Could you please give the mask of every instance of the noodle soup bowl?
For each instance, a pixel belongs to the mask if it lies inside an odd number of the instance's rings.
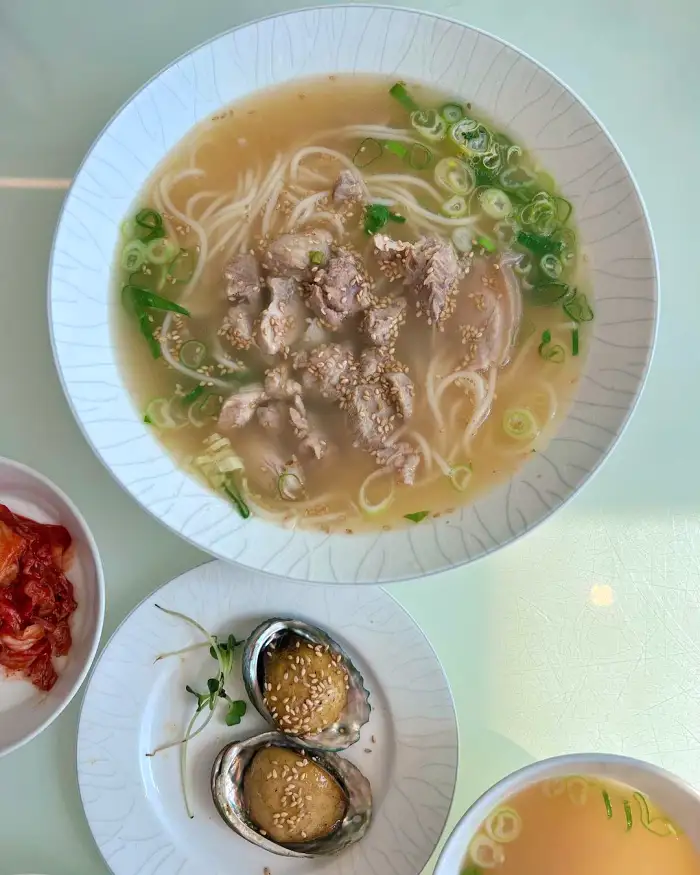
[[[535,784],[569,778],[587,777],[625,784],[648,797],[676,825],[689,837],[696,849],[700,852],[700,795],[680,778],[650,763],[622,756],[592,753],[559,756],[533,763],[505,777],[480,797],[467,811],[449,836],[437,863],[434,875],[458,875],[466,869],[467,850],[489,814],[515,795]]]
[[[600,122],[562,82],[532,59],[501,40],[459,23],[419,12],[360,4],[302,10],[248,24],[215,38],[177,60],[146,84],[115,116],[88,153],[67,196],[55,236],[49,276],[49,317],[55,360],[68,402],[89,443],[119,483],[147,510],[182,537],[215,556],[290,579],[330,583],[377,583],[423,576],[472,561],[507,544],[549,516],[588,480],[617,442],[640,395],[652,352],[657,318],[657,269],[653,241],[643,205],[627,166]],[[257,515],[244,521],[233,506],[176,465],[150,431],[125,385],[112,329],[118,304],[112,288],[112,271],[122,223],[153,171],[198,121],[216,116],[228,104],[276,84],[332,74],[371,74],[427,84],[473,104],[482,115],[526,147],[574,206],[580,245],[590,279],[595,318],[586,340],[585,361],[571,408],[547,446],[529,456],[512,477],[454,510],[396,530],[349,534],[286,528]]]

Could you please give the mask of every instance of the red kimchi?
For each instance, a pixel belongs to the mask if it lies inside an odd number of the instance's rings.
[[[53,658],[66,655],[72,645],[68,619],[77,607],[72,585],[64,573],[70,564],[72,541],[70,534],[63,526],[42,524],[16,514],[0,503],[0,665],[11,672],[21,674],[42,691],[49,691],[58,679]]]

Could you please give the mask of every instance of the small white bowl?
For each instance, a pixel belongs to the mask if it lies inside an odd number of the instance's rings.
[[[72,537],[75,551],[73,561],[67,575],[73,586],[78,607],[69,621],[73,640],[69,654],[56,662],[59,676],[52,690],[45,694],[19,676],[8,676],[0,666],[0,757],[11,752],[38,735],[60,714],[73,698],[84,680],[95,657],[102,629],[105,603],[103,570],[96,543],[83,517],[69,498],[45,476],[20,463],[0,457],[0,503],[7,505],[12,511],[43,523],[57,523],[66,527]]]
[[[583,753],[556,757],[536,762],[521,769],[504,778],[485,793],[469,808],[452,832],[439,858],[434,875],[458,875],[462,871],[468,847],[472,839],[489,813],[508,798],[541,781],[579,774],[596,776],[624,783],[649,796],[687,835],[700,852],[700,795],[684,781],[663,769],[642,761],[622,756],[592,753]]]

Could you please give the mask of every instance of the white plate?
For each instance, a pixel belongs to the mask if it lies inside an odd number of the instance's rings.
[[[54,661],[59,675],[54,687],[46,694],[20,676],[7,676],[0,666],[0,756],[13,751],[39,734],[63,711],[78,690],[86,676],[97,651],[104,617],[104,579],[97,546],[85,520],[70,499],[46,477],[30,468],[12,460],[0,458],[0,503],[7,505],[11,511],[42,523],[62,524],[69,532],[74,544],[74,558],[67,576],[73,585],[77,607],[69,622],[73,641],[69,654]]]
[[[466,25],[415,11],[361,4],[335,5],[283,14],[237,28],[189,52],[153,78],[117,114],[89,152],[66,199],[54,242],[49,279],[50,324],[58,371],[74,415],[97,454],[117,479],[145,508],[180,535],[213,555],[270,573],[303,581],[373,583],[421,576],[458,565],[490,553],[537,525],[571,497],[598,467],[620,436],[641,391],[655,338],[658,270],[645,211],[627,166],[600,122],[561,81],[518,49]],[[231,505],[178,469],[148,429],[123,383],[110,329],[114,300],[110,288],[112,263],[122,221],[148,176],[193,124],[247,94],[290,79],[337,72],[366,72],[434,84],[469,101],[532,150],[574,205],[582,244],[594,282],[596,315],[591,346],[576,399],[558,433],[544,452],[534,454],[513,478],[457,512],[402,531],[350,536],[306,531],[293,532],[256,518],[243,522]]]
[[[100,851],[115,875],[260,875],[266,866],[277,875],[418,875],[440,839],[453,797],[458,757],[457,725],[450,691],[436,655],[409,615],[383,589],[358,587],[332,589],[296,584],[286,584],[215,561],[182,575],[142,602],[119,628],[98,661],[85,697],[78,736],[78,776],[85,813]],[[218,751],[229,741],[265,730],[264,722],[251,707],[241,725],[229,730],[219,716],[190,746],[188,776],[195,818],[187,819],[180,787],[179,755],[176,748],[148,759],[144,754],[163,742],[181,737],[195,700],[184,690],[186,684],[203,689],[214,665],[206,650],[154,663],[156,655],[197,642],[197,633],[181,621],[161,613],[155,603],[188,614],[216,634],[234,633],[240,639],[271,615],[298,617],[320,626],[345,647],[364,676],[373,711],[358,743],[343,754],[360,767],[373,785],[374,821],[364,840],[337,857],[320,860],[292,860],[271,855],[241,839],[226,826],[214,808],[209,789],[211,767]],[[226,687],[232,698],[245,698],[238,667]]]

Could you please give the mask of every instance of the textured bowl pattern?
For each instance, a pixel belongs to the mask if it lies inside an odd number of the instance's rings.
[[[641,390],[653,347],[657,308],[656,259],[645,212],[626,165],[601,125],[569,90],[546,70],[511,46],[462,24],[417,12],[366,6],[336,6],[281,15],[236,29],[192,51],[158,75],[125,105],[92,147],[67,197],[54,243],[49,282],[50,321],[57,365],[68,400],[90,444],[124,488],[175,532],[216,556],[289,578],[325,582],[379,582],[418,576],[458,565],[493,551],[539,523],[576,491],[604,459],[622,431]],[[283,529],[259,520],[243,522],[233,509],[177,468],[144,425],[122,383],[110,332],[110,268],[121,220],[151,171],[192,125],[231,101],[277,82],[331,72],[373,72],[431,83],[468,99],[533,150],[573,202],[595,291],[594,336],[579,391],[566,422],[545,452],[535,455],[512,479],[456,513],[400,532],[346,536]]]

